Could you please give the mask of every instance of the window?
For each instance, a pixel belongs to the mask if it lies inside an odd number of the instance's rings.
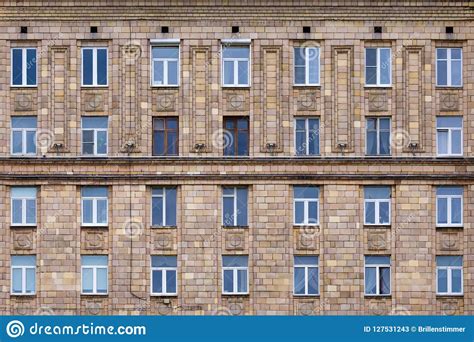
[[[299,118],[295,120],[295,151],[296,155],[320,155],[319,138],[319,118]]]
[[[151,259],[151,295],[177,295],[177,256],[152,256]]]
[[[462,266],[463,260],[462,256],[436,256],[437,290],[437,295],[463,295],[463,277]]]
[[[294,186],[294,225],[319,225],[319,187],[313,186]]]
[[[319,256],[294,256],[294,295],[319,295],[319,266],[318,268]]]
[[[436,196],[437,226],[463,226],[463,187],[455,187],[443,186],[437,188]]]
[[[176,187],[160,187],[158,188],[152,188],[152,226],[176,226]]]
[[[82,197],[82,226],[106,226],[108,223],[108,189],[105,187],[83,187],[81,191]]]
[[[232,256],[223,256],[223,294],[248,294],[248,256],[239,256],[236,255]]]
[[[462,48],[436,48],[436,82],[437,86],[458,87],[462,86]]]
[[[174,117],[163,117],[161,118],[154,118],[153,123],[153,155],[157,156],[164,155],[178,155],[178,118]]]
[[[365,256],[365,295],[390,295],[391,291],[390,256]]]
[[[295,47],[294,50],[294,81],[295,85],[315,86],[320,85],[320,51],[319,47]]]
[[[390,200],[391,192],[390,187],[386,186],[369,186],[364,188],[365,204],[365,225],[390,225]]]
[[[391,48],[365,48],[366,59],[365,74],[366,86],[391,86]]]
[[[248,215],[247,211],[248,203],[248,189],[240,187],[223,187],[223,226],[248,226]]]
[[[37,189],[34,187],[11,187],[11,224],[17,226],[36,226],[36,205]]]
[[[36,141],[37,119],[36,117],[28,116],[20,116],[16,117],[12,117],[11,120],[12,129],[11,142],[11,153],[14,155],[36,155]]]
[[[381,118],[367,118],[366,137],[366,151],[367,155],[390,155],[390,127],[391,119],[389,118],[379,117]]]
[[[250,60],[249,56],[250,54],[250,47],[247,45],[243,46],[233,45],[222,45],[222,52],[223,56],[222,61],[222,70],[223,68],[222,78],[223,86],[241,87],[250,86],[249,80]]]
[[[108,56],[108,52],[107,48],[89,47],[85,48],[82,48],[82,86],[108,86],[108,67],[107,62]]]
[[[23,255],[21,256],[11,256],[11,294],[18,295],[35,295],[36,273],[36,256],[32,255]]]
[[[93,295],[107,294],[108,290],[108,257],[106,256],[88,255],[90,256],[81,256],[82,289],[82,294]]]
[[[36,48],[11,48],[11,85],[21,87],[28,87],[37,86],[37,65]]]
[[[178,86],[179,82],[179,46],[152,46],[152,86]]]
[[[437,117],[437,152],[438,156],[462,156],[463,152],[462,139],[462,117],[456,116],[445,116],[443,117]]]
[[[224,155],[229,156],[247,156],[249,153],[249,122],[247,117],[224,117],[224,128],[225,130],[223,138],[224,151]]]
[[[102,156],[107,155],[108,151],[108,117],[105,116],[101,117],[82,117],[82,151],[83,155],[96,156]]]

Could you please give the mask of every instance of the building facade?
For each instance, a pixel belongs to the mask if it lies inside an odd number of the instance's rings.
[[[0,242],[0,306],[3,314],[155,314],[170,315],[232,314],[243,315],[474,314],[474,6],[468,1],[281,1],[246,0],[236,3],[212,1],[140,1],[138,5],[125,1],[8,1],[0,9]]]

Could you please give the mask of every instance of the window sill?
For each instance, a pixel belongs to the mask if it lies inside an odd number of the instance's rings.
[[[237,296],[245,297],[249,297],[249,293],[222,293],[222,296],[228,297],[226,296],[233,297],[239,297]]]
[[[393,85],[369,85],[365,84],[364,87],[366,90],[373,89],[377,89],[381,90],[385,89],[388,90],[393,88]]]
[[[364,223],[364,228],[390,228],[391,226],[391,224],[370,224]]]
[[[436,225],[437,230],[438,229],[453,228],[459,229],[463,229],[465,227],[462,225]]]
[[[464,297],[464,296],[463,292],[462,294],[438,294],[437,292],[436,297],[437,298],[457,298]]]
[[[461,154],[459,155],[437,155],[436,158],[439,159],[444,159],[442,158],[451,159],[461,159],[465,157]]]
[[[12,224],[11,223],[10,228],[37,228],[37,224]]]
[[[13,297],[32,297],[30,298],[36,297],[36,293],[27,293],[23,294],[17,293],[10,293],[10,296]]]
[[[240,225],[232,226],[234,225],[230,226],[222,225],[221,228],[226,229],[249,229],[249,226],[247,225],[242,226]]]
[[[371,299],[375,299],[379,298],[382,299],[386,298],[390,298],[393,296],[390,294],[382,294],[378,295],[372,294],[366,294],[365,293],[364,298]]]
[[[10,88],[18,89],[25,88],[31,89],[32,88],[36,88],[39,86],[37,85],[10,85]]]
[[[457,86],[438,85],[435,85],[435,90],[461,90],[463,89],[463,85]]]
[[[177,226],[169,226],[171,225],[161,226],[153,225],[149,227],[152,229],[177,229]]]
[[[296,299],[301,299],[316,298],[320,298],[320,294],[303,295],[299,294],[293,294],[293,297]]]
[[[222,85],[222,88],[225,89],[249,89],[252,87],[249,85]]]
[[[171,88],[176,89],[180,87],[180,85],[153,85],[152,83],[151,88],[157,88],[161,89],[164,88]]]
[[[155,298],[177,298],[178,296],[178,294],[177,293],[173,294],[155,294],[151,293],[150,296],[150,297]]]
[[[108,225],[101,225],[95,224],[87,225],[81,224],[81,228],[108,228]]]
[[[106,293],[102,293],[98,294],[100,293],[95,294],[89,293],[81,293],[81,297],[106,297],[110,294]]]
[[[296,88],[321,88],[321,84],[293,84],[293,87]]]
[[[81,85],[81,89],[86,89],[88,90],[97,88],[95,89],[102,89],[107,88],[109,87],[108,83],[107,85]]]

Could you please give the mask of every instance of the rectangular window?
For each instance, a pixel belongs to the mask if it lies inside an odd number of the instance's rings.
[[[223,226],[248,226],[248,189],[241,187],[223,187]]]
[[[82,48],[82,86],[108,86],[108,49],[103,47],[88,47],[86,48]]]
[[[295,47],[294,50],[294,84],[297,85],[312,86],[316,86],[320,85],[320,51],[319,47]]]
[[[170,295],[172,296],[177,294],[177,256],[151,256],[151,295]]]
[[[250,85],[249,81],[250,63],[250,46],[246,45],[238,46],[240,45],[228,45],[222,44],[222,78],[223,86],[238,87],[245,87]]]
[[[249,153],[249,122],[248,117],[224,117],[224,133],[222,139],[223,139],[224,153],[225,156],[247,156]]]
[[[461,87],[463,82],[462,81],[462,48],[436,48],[436,86],[457,87]]]
[[[108,223],[108,191],[107,187],[96,187],[88,186],[82,188],[81,192],[82,200],[82,226],[106,226]]]
[[[177,198],[176,196],[177,192],[175,187],[159,187],[157,188],[152,188],[152,226],[176,226],[176,210]]]
[[[82,154],[89,156],[103,156],[107,155],[108,151],[108,116],[102,116],[98,117],[82,117]]]
[[[32,255],[23,255],[21,256],[11,256],[11,294],[18,295],[35,295],[36,279],[36,256]]]
[[[294,186],[294,225],[319,225],[319,187],[313,186]]]
[[[367,118],[366,135],[366,155],[390,155],[390,133],[391,119],[384,117],[380,117],[378,118]]]
[[[391,48],[365,48],[365,57],[366,61],[365,70],[365,80],[366,86],[378,86],[382,87],[387,86],[391,86]]]
[[[179,54],[179,46],[152,46],[152,86],[178,86],[179,82],[179,61],[180,63]]]
[[[317,256],[294,256],[294,295],[319,295],[319,265],[318,267],[319,257]]]
[[[157,156],[174,155],[178,155],[178,148],[179,144],[178,135],[178,117],[160,117],[153,119],[153,155]]]
[[[26,87],[32,87],[37,86],[37,52],[36,48],[11,48],[11,86]]]
[[[36,142],[37,122],[37,118],[33,116],[19,116],[11,118],[11,151],[12,155],[36,155]]]
[[[458,116],[444,116],[440,117],[437,117],[437,156],[462,156],[463,154],[462,124],[462,117]]]
[[[82,289],[81,293],[87,295],[100,295],[108,293],[108,256],[98,255],[89,255],[87,256],[81,256]]]
[[[365,295],[391,295],[391,283],[390,260],[390,256],[365,256]]]
[[[36,215],[37,189],[34,187],[11,187],[11,224],[15,226],[36,226]]]
[[[436,197],[437,226],[441,227],[446,226],[458,226],[458,227],[463,225],[463,188],[461,187],[442,186],[437,188]]]
[[[320,153],[319,139],[320,135],[319,128],[319,118],[297,118],[295,121],[295,151],[296,155],[319,155]]]
[[[391,191],[389,186],[367,186],[364,188],[365,208],[365,218],[364,225],[390,225],[390,203]]]
[[[436,259],[437,295],[463,295],[463,272],[462,268],[463,260],[462,256],[437,256]]]
[[[223,265],[222,284],[222,288],[223,294],[248,294],[248,256],[239,256],[235,255],[233,256],[223,256]]]

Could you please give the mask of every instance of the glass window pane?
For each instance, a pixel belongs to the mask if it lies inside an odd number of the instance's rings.
[[[23,153],[23,141],[22,143],[23,136],[22,131],[13,131],[12,134],[12,153],[16,153],[19,154]]]
[[[22,220],[22,200],[18,199],[13,199],[12,202],[12,223],[17,224],[19,224],[23,223]]]
[[[319,187],[313,186],[294,186],[294,197],[297,198],[301,199],[306,198],[312,199],[319,198]]]
[[[463,188],[458,186],[441,186],[437,187],[437,195],[457,195],[462,196],[463,194]]]
[[[97,186],[83,186],[81,190],[81,195],[84,197],[107,197],[108,195],[108,191],[107,187]]]
[[[462,270],[460,269],[452,269],[451,275],[452,277],[451,281],[452,289],[451,289],[453,293],[462,293],[462,278],[461,273],[462,275]]]
[[[437,283],[438,281],[437,287],[438,285],[438,292],[441,293],[446,293],[448,289],[447,288],[447,270],[445,269],[438,269],[437,276],[438,276]]]
[[[175,46],[171,46],[159,47],[154,46],[152,51],[153,55],[153,58],[173,59],[177,59],[179,56],[179,47]]]
[[[437,85],[444,86],[445,86],[448,84],[447,79],[447,61],[437,61]]]
[[[365,294],[376,294],[376,268],[372,267],[365,267]]]
[[[12,289],[14,293],[21,293],[22,291],[22,270],[19,268],[16,268],[12,269]]]
[[[443,131],[438,130],[437,135],[438,135],[437,144],[438,142],[437,151],[438,149],[438,154],[448,154],[448,131],[443,130]]]
[[[295,267],[294,270],[294,293],[297,294],[305,294],[305,269],[300,267]]]
[[[391,191],[389,186],[368,186],[364,187],[364,193],[365,199],[389,199],[390,197]]]
[[[37,66],[36,57],[36,49],[27,49],[26,71],[27,73],[27,85],[36,85]]]
[[[462,266],[462,256],[437,256],[436,259],[437,266]]]
[[[318,265],[319,257],[317,256],[294,256],[294,264],[297,265],[311,265],[316,267]]]
[[[462,82],[462,62],[460,61],[452,61],[451,66],[451,85],[456,86],[461,86]]]
[[[295,151],[297,155],[305,155],[306,153],[306,141],[305,143],[306,137],[306,132],[304,131],[297,131],[296,134],[296,142]]]
[[[26,223],[29,224],[35,224],[36,222],[36,200],[32,199],[28,199],[27,201],[26,199]]]
[[[367,134],[367,154],[370,155],[376,155],[377,153],[377,135],[376,131],[368,131]]]
[[[249,47],[247,46],[231,46],[229,47],[223,46],[223,57],[226,58],[249,58]]]
[[[154,61],[153,64],[153,83],[157,85],[163,85],[164,83],[164,62],[162,61]]]
[[[318,205],[316,201],[310,201],[308,204],[308,222],[309,224],[313,224],[318,223]]]
[[[83,199],[83,209],[82,207],[83,213],[83,218],[82,223],[86,224],[90,223],[94,223],[92,221],[93,216],[92,215],[93,209],[92,205],[93,201],[89,199]]]
[[[377,80],[376,67],[366,67],[366,84],[369,85],[375,85],[377,84]]]
[[[383,48],[381,49],[380,50],[380,83],[385,85],[386,84],[390,84],[391,82],[391,50],[389,49]]]
[[[100,154],[106,154],[107,152],[107,132],[105,131],[97,131],[97,153]]]
[[[462,117],[460,116],[440,116],[436,118],[437,122],[437,127],[440,128],[461,128],[462,126]]]
[[[304,203],[302,202],[295,202],[295,214],[294,212],[295,218],[295,223],[298,224],[302,224],[305,222],[304,217]]]
[[[176,61],[169,61],[168,64],[168,84],[171,85],[177,85],[178,83],[178,62]]]
[[[224,84],[229,85],[235,84],[234,83],[234,62],[232,61],[224,61]]]
[[[82,271],[82,292],[85,293],[92,293],[93,289],[93,270],[90,268],[83,268]]]
[[[377,49],[375,48],[366,48],[366,66],[369,67],[375,67],[377,64]]]
[[[447,199],[445,198],[438,198],[437,201],[437,223],[440,224],[446,224],[448,223],[447,218]]]
[[[452,146],[452,151],[450,151],[454,154],[461,154],[462,150],[462,135],[461,130],[452,130],[452,142],[451,140]]]
[[[390,257],[388,256],[365,256],[365,264],[368,265],[390,265]]]
[[[107,223],[107,200],[105,200],[99,199],[101,200],[97,200],[97,223]]]
[[[462,57],[462,49],[460,48],[451,48],[451,59],[461,59]]]
[[[238,256],[235,255],[231,256],[223,256],[223,266],[226,267],[247,267],[248,265],[248,256]]]
[[[93,146],[94,140],[94,131],[92,130],[83,130],[82,135],[83,140],[83,144],[88,144],[88,146]],[[93,150],[92,151],[93,153]]]
[[[239,61],[238,64],[238,83],[241,85],[245,85],[249,83],[248,80],[249,75],[248,74],[248,61]]]
[[[152,267],[177,267],[177,257],[175,256],[152,256],[151,259],[152,263]]]
[[[234,198],[232,197],[224,197],[223,202],[223,214],[224,212],[223,219],[223,225],[226,226],[233,226],[234,224]]]
[[[178,144],[177,133],[175,132],[168,132],[167,137],[167,155],[177,155],[178,153]]]
[[[83,60],[82,69],[83,67],[82,74],[83,84],[86,85],[92,85],[93,83],[93,53],[92,49],[83,49],[82,52]]]
[[[380,154],[383,155],[389,155],[390,153],[390,132],[388,131],[386,132],[380,132]]]
[[[243,293],[247,292],[247,270],[238,270],[237,273],[238,288],[238,292]]]
[[[305,67],[295,67],[295,84],[304,84],[306,83],[305,76]]]
[[[224,292],[229,293],[233,292],[233,271],[231,270],[224,270]]]
[[[454,224],[461,224],[462,222],[462,202],[461,198],[452,198],[451,203],[451,215],[452,215],[451,219],[451,223]]]
[[[380,269],[380,276],[379,280],[380,282],[379,286],[380,290],[380,294],[390,294],[390,268],[386,267],[384,267]]]
[[[163,271],[161,270],[153,270],[152,273],[152,292],[155,293],[163,293],[162,284]]]
[[[379,223],[384,224],[390,223],[389,216],[389,202],[380,202],[379,205]]]
[[[20,49],[12,49],[12,84],[15,85],[22,85],[22,50]]]
[[[166,283],[167,293],[176,293],[176,271],[174,270],[167,270],[166,273]]]
[[[319,49],[308,49],[309,57],[309,83],[312,84],[318,84],[319,82]]]
[[[174,188],[167,188],[166,191],[166,222],[165,222],[167,226],[176,226],[176,201],[177,203],[176,196],[176,189]]]
[[[318,268],[314,267],[310,267],[309,269],[308,267],[308,294],[318,294]]]
[[[437,59],[447,59],[447,49],[445,48],[438,48],[436,49]]]
[[[152,197],[152,225],[157,226],[162,226],[164,225],[163,220],[163,198],[161,197]]]
[[[35,275],[35,269],[31,268],[27,268],[29,269],[26,269],[26,293],[34,293],[35,291],[35,280],[36,282]]]
[[[97,81],[98,85],[107,85],[107,50],[105,49],[97,49]]]
[[[26,153],[32,154],[36,153],[36,132],[34,131],[27,131],[26,134]]]
[[[238,134],[238,155],[241,156],[248,155],[248,132],[244,132],[240,131]]]
[[[295,66],[305,66],[305,60],[306,56],[305,55],[305,48],[294,48],[294,52]]]
[[[242,188],[238,188],[237,191],[237,225],[242,226],[247,226],[248,224],[247,219],[248,193],[247,189]]]
[[[100,268],[98,269],[97,270],[97,292],[100,293],[107,293],[108,284],[107,273],[107,269],[105,268]]]
[[[164,155],[165,153],[165,135],[164,131],[154,131],[154,142],[153,147],[154,149],[153,154],[156,155]]]
[[[370,224],[375,224],[375,203],[373,202],[365,202],[365,223]]]

